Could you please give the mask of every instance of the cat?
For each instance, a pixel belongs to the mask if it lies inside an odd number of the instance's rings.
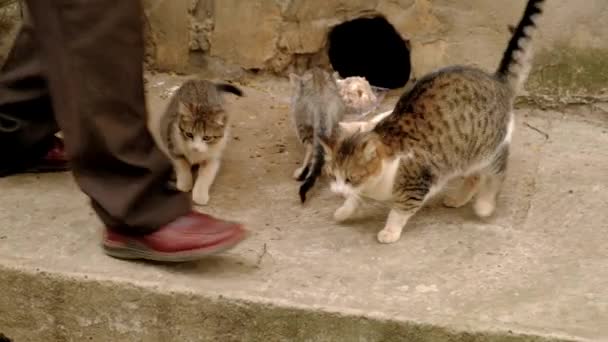
[[[160,119],[160,133],[161,139],[174,167],[176,179],[176,188],[181,191],[186,192],[192,191],[192,198],[195,203],[201,205],[209,204],[209,190],[214,181],[220,166],[222,154],[227,144],[229,133],[229,116],[224,109],[222,93],[231,93],[239,97],[243,96],[242,90],[234,85],[223,83],[214,83],[210,81],[201,79],[189,79],[180,86],[172,97],[163,115]],[[193,166],[198,166],[196,182],[194,184],[192,170]]]
[[[292,73],[289,76],[292,89],[291,112],[298,139],[306,148],[305,156],[301,167],[297,168],[293,174],[293,178],[303,181],[299,190],[300,199],[303,204],[306,200],[306,194],[314,185],[316,180],[322,172],[324,164],[324,151],[319,143],[319,139],[325,139],[329,141],[334,141],[339,133],[338,124],[344,116],[346,110],[333,75],[319,68],[314,68],[299,76]]]
[[[407,222],[424,204],[428,199],[438,192],[449,182],[461,177],[465,179],[458,188],[448,192],[443,203],[449,207],[462,207],[474,198],[473,209],[480,218],[489,217],[495,211],[497,195],[504,180],[514,126],[513,101],[525,81],[531,67],[531,42],[537,19],[541,14],[544,0],[529,0],[523,15],[510,40],[497,69],[494,73],[488,73],[474,67],[452,66],[437,70],[418,80],[412,89],[402,95],[391,114],[382,119],[370,130],[362,130],[337,141],[321,139],[320,144],[325,150],[331,190],[346,197],[343,205],[334,212],[334,220],[345,221],[352,217],[362,200],[370,199],[389,203],[391,207],[384,228],[377,233],[377,240],[382,243],[392,243],[398,241]]]
[[[358,113],[362,114],[367,112],[375,106],[378,102],[378,97],[377,97],[368,81],[364,77],[356,76],[349,77],[342,79],[334,72],[334,78],[336,81],[339,91],[339,93],[349,113]]]

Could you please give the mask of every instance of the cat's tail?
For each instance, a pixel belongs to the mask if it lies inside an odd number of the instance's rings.
[[[215,85],[218,91],[219,91],[231,93],[238,96],[242,97],[243,95],[243,91],[239,88],[238,87],[228,83],[219,83]]]
[[[517,93],[525,82],[531,69],[532,51],[532,46],[531,42],[533,33],[536,29],[536,21],[542,12],[542,6],[546,0],[529,0],[523,15],[517,27],[513,29],[513,34],[504,53],[495,75],[504,81]]]
[[[320,142],[319,137],[315,137],[313,144],[313,149],[310,167],[308,169],[308,173],[301,186],[300,185],[299,193],[302,204],[306,201],[306,195],[309,190],[313,187],[317,179],[320,175],[323,169],[325,161],[324,150]]]

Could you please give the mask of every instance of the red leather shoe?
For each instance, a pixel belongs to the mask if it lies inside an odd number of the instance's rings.
[[[156,231],[145,236],[130,236],[119,233],[111,229],[106,229],[103,244],[105,253],[116,258],[127,259],[141,259],[168,262],[180,262],[196,260],[225,251],[235,246],[247,236],[247,232],[240,224],[217,219],[207,215],[195,212],[191,212],[190,214],[180,217]]]
[[[44,156],[40,158],[24,159],[8,165],[0,165],[0,177],[4,177],[24,173],[40,173],[61,172],[69,170],[69,164],[67,156],[65,152],[63,141],[57,137],[53,137],[52,144],[50,148],[45,152]]]
[[[68,163],[68,159],[66,155],[64,145],[62,140],[54,136],[53,140],[53,144],[44,157],[23,171],[25,173],[37,173],[58,172],[67,171],[69,168]]]

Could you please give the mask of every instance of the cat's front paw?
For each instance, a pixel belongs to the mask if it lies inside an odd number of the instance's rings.
[[[382,243],[387,244],[397,242],[400,238],[401,232],[399,231],[387,229],[386,228],[377,233],[377,238],[380,243]]]
[[[299,180],[300,175],[301,175],[304,168],[305,167],[300,167],[298,168],[293,172],[292,177],[297,180],[298,178]]]
[[[340,222],[346,221],[347,220],[352,216],[352,212],[351,208],[346,207],[342,206],[335,211],[333,216],[335,221]]]
[[[304,165],[304,166],[298,168],[294,171],[292,176],[295,180],[302,181],[304,180],[307,175],[309,171],[309,167],[308,165]]]
[[[184,192],[189,192],[192,190],[193,184],[192,177],[178,177],[178,178],[175,185],[178,190]]]
[[[467,198],[461,197],[456,197],[452,195],[446,195],[443,200],[443,205],[449,208],[459,208],[467,204],[469,200]]]
[[[474,211],[478,217],[483,218],[487,218],[491,216],[494,212],[496,207],[496,205],[495,201],[485,200],[478,200],[473,204]]]
[[[210,197],[209,196],[209,191],[206,189],[197,189],[195,188],[193,192],[193,200],[195,204],[200,205],[207,205],[209,201]]]

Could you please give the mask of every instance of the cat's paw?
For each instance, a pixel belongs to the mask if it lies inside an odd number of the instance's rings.
[[[478,217],[483,218],[487,218],[493,214],[495,210],[496,206],[496,205],[495,201],[481,200],[476,200],[473,206],[474,211]]]
[[[335,221],[340,222],[346,221],[347,220],[352,216],[352,212],[351,208],[349,208],[342,206],[335,211],[333,216]]]
[[[295,180],[302,181],[304,180],[309,171],[309,169],[308,165],[306,165],[298,168],[294,171],[292,176]]]
[[[449,208],[459,208],[465,205],[469,202],[469,199],[461,197],[457,197],[448,195],[446,195],[443,200],[443,205]]]
[[[297,180],[298,178],[299,180],[300,175],[301,175],[304,168],[305,167],[300,167],[298,168],[293,172],[292,177]]]
[[[207,205],[209,201],[210,197],[209,196],[209,191],[206,189],[195,189],[193,192],[193,200],[195,204],[200,205]]]
[[[178,177],[177,182],[176,180],[175,187],[180,191],[185,192],[189,192],[193,189],[193,184],[192,177]]]
[[[386,228],[377,233],[377,238],[380,243],[387,244],[397,242],[400,238],[401,232],[399,231],[387,229]]]

